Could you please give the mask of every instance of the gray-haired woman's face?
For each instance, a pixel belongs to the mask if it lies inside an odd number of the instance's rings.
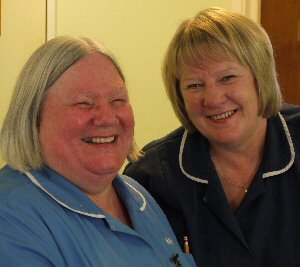
[[[54,84],[49,90],[43,109],[40,126],[40,137],[43,159],[46,164],[87,192],[97,191],[101,185],[112,181],[124,162],[132,144],[134,128],[134,118],[126,87],[117,70],[109,58],[99,53],[93,53],[80,60],[68,69]]]

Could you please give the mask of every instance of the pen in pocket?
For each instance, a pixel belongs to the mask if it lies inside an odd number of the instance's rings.
[[[184,241],[183,239],[184,243],[184,252],[188,254],[190,253],[189,243],[188,238],[187,236],[184,236]]]

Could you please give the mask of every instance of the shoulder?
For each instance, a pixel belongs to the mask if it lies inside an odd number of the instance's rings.
[[[40,189],[29,180],[25,174],[18,171],[14,170],[7,166],[0,170],[0,213],[5,211],[5,213],[9,213],[13,216],[30,216],[37,212],[43,212],[45,208],[49,206],[49,198],[45,196]]]
[[[0,170],[0,234],[1,238],[0,245],[0,266],[23,266],[25,260],[27,266],[34,266],[39,263],[44,266],[64,266],[63,261],[59,253],[56,249],[57,245],[54,241],[49,229],[48,219],[53,217],[56,213],[51,211],[51,206],[49,209],[49,202],[46,202],[40,191],[25,175],[6,166]],[[18,254],[20,257],[13,256]],[[48,215],[48,218],[44,215]]]
[[[165,216],[161,209],[154,198],[152,196],[141,184],[130,177],[122,174],[118,176],[123,180],[121,181],[125,182],[134,192],[134,194],[131,194],[138,203],[138,206],[139,204],[141,210],[144,210],[148,212],[153,215],[155,214],[161,218],[162,220],[166,220]]]
[[[125,174],[135,178],[140,175],[143,176],[150,171],[152,176],[154,172],[156,176],[162,171],[160,166],[162,162],[166,160],[166,159],[170,160],[170,158],[175,159],[174,155],[178,154],[181,140],[184,132],[184,128],[180,127],[163,137],[159,139],[153,141],[144,146],[142,150],[144,154],[139,160],[134,162],[130,162],[126,167],[124,172]]]
[[[14,199],[18,196],[20,191],[24,191],[26,192],[30,191],[31,184],[29,180],[20,172],[16,171],[12,169],[8,166],[6,165],[5,167],[0,170],[0,202],[2,206],[4,202],[6,202],[10,200],[10,199]]]
[[[291,104],[286,104],[281,108],[280,112],[284,118],[287,122],[296,121],[300,123],[300,106]]]
[[[280,111],[280,113],[284,119],[284,120],[286,123],[288,128],[292,135],[296,134],[296,136],[298,136],[300,129],[300,106],[296,105],[289,104],[285,104]]]
[[[300,106],[296,105],[289,104],[285,104],[280,111],[280,113],[284,119],[283,123],[283,127],[288,135],[288,138],[291,138],[291,141],[294,147],[297,151],[300,151],[300,144],[299,140],[300,128]]]
[[[159,147],[163,147],[170,143],[176,143],[180,142],[182,136],[184,131],[184,127],[180,127],[165,136],[159,139],[154,140],[146,145],[142,150],[147,153],[149,151],[153,149],[157,149]]]
[[[125,174],[119,174],[119,176],[123,182],[124,182],[137,194],[145,201],[148,200],[153,201],[153,199],[149,192],[138,182],[132,178],[128,176]]]
[[[39,191],[35,185],[22,173],[11,169],[11,168],[7,166],[0,170],[0,228],[4,227],[3,223],[3,217],[8,222],[13,221],[18,222],[18,226],[23,225],[26,220],[30,221],[34,221],[35,213],[39,210],[43,210],[44,202]]]

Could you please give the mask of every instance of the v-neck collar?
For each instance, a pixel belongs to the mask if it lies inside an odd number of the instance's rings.
[[[293,144],[288,127],[282,115],[279,112],[278,116],[272,117],[268,121],[265,152],[263,158],[263,171],[262,178],[272,177],[287,171],[291,167],[294,162],[295,157],[295,153]],[[209,153],[209,145],[207,139],[203,137],[200,133],[189,133],[185,130],[182,137],[178,158],[181,171],[187,178],[199,183],[208,184],[210,181],[212,173],[210,167],[213,167]]]

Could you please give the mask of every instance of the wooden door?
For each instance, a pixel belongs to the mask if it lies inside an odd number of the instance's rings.
[[[261,0],[261,23],[269,35],[274,49],[278,75],[284,99],[288,103],[300,104],[300,0]]]

